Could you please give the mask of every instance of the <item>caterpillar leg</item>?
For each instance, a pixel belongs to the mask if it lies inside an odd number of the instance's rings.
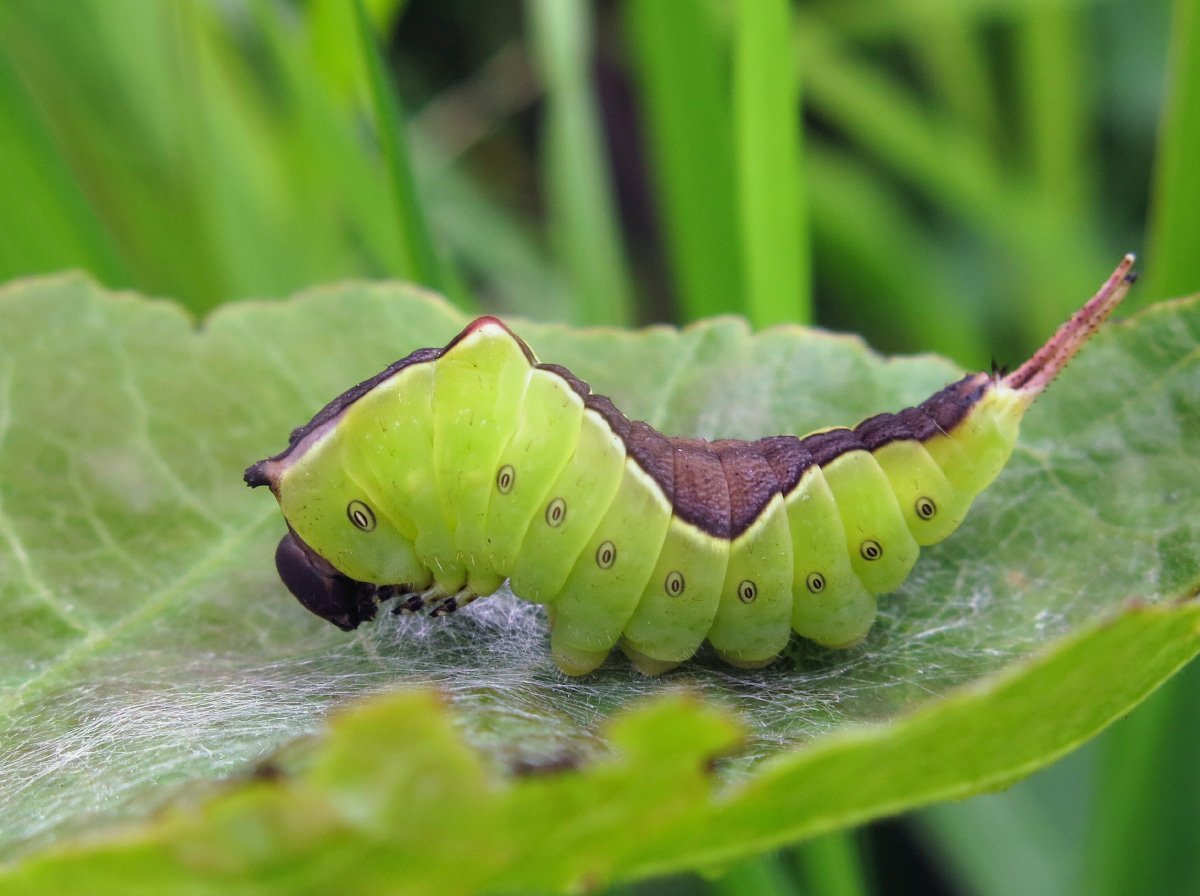
[[[456,594],[440,600],[430,607],[429,616],[438,617],[449,615],[468,605],[481,596],[470,589],[460,591]]]
[[[559,669],[566,675],[577,676],[585,675],[593,671],[603,663],[610,653],[611,649],[591,650],[583,649],[570,644],[566,638],[560,634],[561,629],[551,629],[551,644],[552,658]]]
[[[646,676],[658,676],[680,665],[683,660],[662,660],[646,655],[630,645],[627,640],[622,639],[620,646],[623,653],[636,668]]]
[[[443,616],[448,615],[476,600],[480,595],[469,589],[444,587],[436,585],[419,593],[408,593],[406,598],[392,609],[393,614],[415,613],[426,611],[432,616]]]
[[[556,603],[547,605],[547,613],[550,625],[550,638],[552,657],[557,667],[566,675],[577,676],[589,674],[602,664],[611,651],[611,646],[589,647],[580,647],[570,635],[570,625],[564,625],[560,606]]]
[[[792,629],[802,636],[830,649],[846,649],[859,643],[865,638],[875,619],[877,603],[875,596],[869,593],[849,570],[828,569],[825,573],[815,573],[810,575],[821,576],[821,593],[813,594],[802,584],[795,592],[792,622]]]
[[[408,613],[418,613],[423,609],[424,603],[423,599],[420,594],[410,594],[402,601],[393,606],[391,611],[393,615],[402,615]]]

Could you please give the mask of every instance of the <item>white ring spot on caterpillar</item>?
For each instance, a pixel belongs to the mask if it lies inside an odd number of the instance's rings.
[[[370,532],[376,528],[376,518],[370,507],[360,500],[352,500],[347,506],[347,517],[354,526],[364,532]]]
[[[548,506],[545,515],[546,524],[552,527],[558,527],[565,519],[567,508],[565,501],[560,497],[552,500]]]
[[[507,494],[511,491],[515,481],[515,472],[513,466],[506,464],[499,469],[496,479],[497,490],[502,494]]]
[[[616,558],[616,548],[612,541],[604,541],[598,548],[596,554],[596,562],[599,567],[606,570],[612,567]]]

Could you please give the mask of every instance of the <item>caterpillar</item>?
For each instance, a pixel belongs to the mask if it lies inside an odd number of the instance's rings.
[[[1123,298],[1134,277],[1128,254],[1096,294],[1015,372],[975,373],[952,383],[914,407],[870,417],[857,425],[748,441],[669,437],[627,416],[564,367],[539,362],[523,341],[495,317],[480,317],[442,349],[422,348],[337,397],[291,435],[287,449],[246,469],[249,486],[270,486],[288,525],[275,556],[279,577],[304,607],[346,631],[374,617],[380,601],[396,598],[395,612],[425,610],[439,616],[498,590],[506,579],[517,597],[548,605],[552,659],[566,675],[583,675],[597,668],[617,645],[645,674],[659,674],[690,658],[706,639],[724,661],[744,669],[765,666],[780,654],[793,632],[830,648],[846,648],[864,639],[875,618],[877,596],[895,590],[909,575],[921,547],[939,542],[958,528],[975,497],[993,481],[1012,453],[1022,415]]]

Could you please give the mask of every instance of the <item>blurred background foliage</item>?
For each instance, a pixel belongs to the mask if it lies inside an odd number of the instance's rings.
[[[626,325],[734,312],[760,325],[793,320],[860,332],[883,351],[937,350],[972,368],[1018,361],[1095,288],[1125,250],[1139,251],[1145,276],[1132,306],[1200,289],[1200,165],[1200,27],[1196,0],[804,0],[524,0],[72,0],[5,0],[0,9],[0,279],[80,267],[106,285],[173,298],[200,315],[229,300],[281,296],[310,285],[354,276],[409,278],[444,293],[462,307],[587,324]],[[626,887],[634,893],[853,893],[1092,894],[1200,892],[1200,674],[1192,668],[1095,746],[1004,794],[943,807],[736,866],[717,880],[681,878]]]

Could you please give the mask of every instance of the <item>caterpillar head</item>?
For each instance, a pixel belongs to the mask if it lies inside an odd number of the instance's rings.
[[[291,529],[280,541],[275,554],[276,567],[282,581],[297,600],[311,612],[344,630],[350,630],[375,617],[377,586],[348,578],[340,573],[314,551]]]

